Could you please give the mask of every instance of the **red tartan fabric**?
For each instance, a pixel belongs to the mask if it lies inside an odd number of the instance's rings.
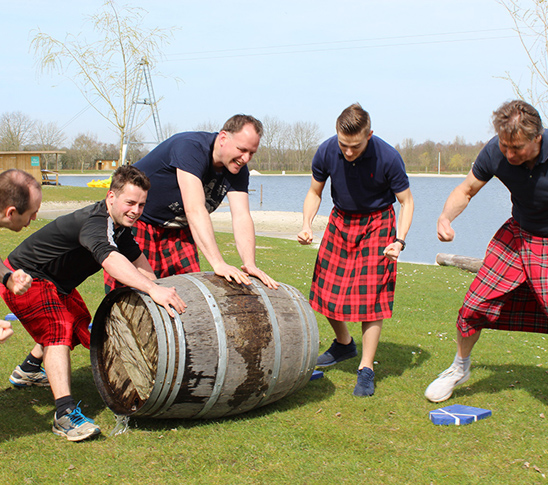
[[[346,213],[335,208],[332,210],[317,257],[309,298],[312,308],[327,317],[340,321],[373,321],[391,317],[392,313],[396,276],[396,264],[384,256],[383,251],[395,239],[395,215],[392,205],[388,208],[368,214],[358,214]]]
[[[161,278],[173,275],[200,271],[198,252],[189,228],[164,228],[151,225],[138,220],[131,229],[137,243],[150,264],[157,278]],[[108,293],[114,289],[123,286],[113,278],[105,270],[104,275],[105,293]]]
[[[469,288],[458,316],[457,327],[463,337],[472,335],[482,328],[544,333],[548,333],[548,238],[534,236],[522,230],[514,219],[510,218],[497,232],[489,243],[483,265]]]
[[[81,344],[89,350],[90,344],[90,333],[88,328],[91,321],[91,316],[79,292],[75,288],[69,295],[59,294],[54,284],[49,281],[35,278],[30,289],[22,295],[15,295],[0,284],[0,295],[10,309],[17,317],[36,342],[44,346],[59,345],[65,345],[73,349],[76,345]],[[7,260],[3,264],[12,269]]]

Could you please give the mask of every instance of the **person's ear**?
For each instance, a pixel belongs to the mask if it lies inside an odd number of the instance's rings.
[[[6,208],[5,213],[5,217],[10,220],[11,220],[12,217],[14,213],[17,213],[17,210],[15,206],[10,206]]]

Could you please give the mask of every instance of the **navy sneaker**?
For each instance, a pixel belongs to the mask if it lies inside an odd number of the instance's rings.
[[[355,342],[352,337],[350,344],[345,345],[338,343],[336,338],[335,338],[329,349],[318,357],[316,367],[327,367],[351,358],[357,356],[357,351]]]
[[[372,396],[374,393],[374,377],[375,375],[372,369],[365,367],[358,370],[357,373],[357,383],[353,392],[353,395],[363,397]]]

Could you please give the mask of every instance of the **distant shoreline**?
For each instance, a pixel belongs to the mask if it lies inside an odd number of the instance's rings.
[[[461,178],[465,178],[467,174],[448,174],[426,173],[408,173],[407,175],[410,177],[444,177]],[[59,172],[60,177],[66,176],[67,177],[93,177],[98,179],[105,178],[109,178],[112,173],[97,174],[99,173],[79,174],[67,174]],[[289,177],[293,176],[302,177],[309,177],[312,175],[309,173],[295,174],[272,174],[254,173],[250,173],[250,176],[263,176],[267,177],[274,176],[282,176]]]

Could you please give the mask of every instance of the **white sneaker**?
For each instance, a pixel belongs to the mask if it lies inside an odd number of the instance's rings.
[[[97,425],[95,425],[93,420],[84,416],[81,412],[81,408],[77,406],[72,412],[57,419],[57,413],[55,413],[52,430],[54,434],[65,437],[68,441],[81,441],[95,435],[100,434],[101,430]]]
[[[437,379],[432,382],[425,391],[425,397],[432,402],[441,402],[449,399],[455,387],[467,381],[470,376],[470,369],[464,370],[460,367],[453,364],[453,365],[440,374]]]

